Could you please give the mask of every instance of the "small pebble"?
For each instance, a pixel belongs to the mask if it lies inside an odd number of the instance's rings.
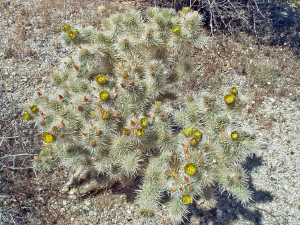
[[[263,144],[259,146],[261,147],[260,148],[263,150],[267,149],[268,145],[264,144]]]
[[[292,101],[297,101],[297,96],[289,96],[288,98]]]

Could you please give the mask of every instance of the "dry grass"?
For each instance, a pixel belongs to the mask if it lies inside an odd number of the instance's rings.
[[[126,1],[62,0],[53,0],[49,1],[39,0],[27,0],[14,3],[10,1],[0,1],[1,27],[1,66],[1,86],[2,90],[0,103],[1,108],[0,135],[0,189],[1,193],[0,214],[0,221],[5,224],[53,224],[64,221],[65,215],[58,211],[49,213],[51,201],[64,197],[58,195],[65,179],[63,171],[58,168],[53,174],[33,169],[32,161],[33,155],[39,154],[40,138],[35,127],[25,124],[20,117],[21,108],[17,105],[25,100],[34,90],[51,72],[61,59],[52,56],[65,56],[69,52],[56,52],[63,49],[57,41],[60,34],[60,28],[64,23],[99,26],[101,18],[97,15],[97,5],[104,4],[107,8],[109,13],[123,10],[127,8],[134,8],[143,9],[152,4],[162,5],[166,6],[167,1]],[[244,34],[238,41],[231,37],[225,37],[213,40],[211,45],[190,57],[200,71],[190,80],[187,89],[200,90],[210,86],[211,90],[221,88],[222,82],[221,73],[235,72],[242,76],[247,76],[250,86],[257,85],[256,98],[257,105],[264,96],[287,96],[293,90],[300,85],[299,76],[300,72],[299,65],[299,59],[287,48],[256,45],[254,39]],[[28,96],[19,96],[20,90],[15,90],[14,86],[18,87],[21,82],[29,84],[28,89],[23,90]],[[26,77],[30,80],[23,81],[17,77]],[[25,68],[32,68],[30,74],[26,72]],[[256,104],[249,110],[254,113]],[[13,77],[14,71],[18,76]],[[12,65],[17,65],[13,69]]]

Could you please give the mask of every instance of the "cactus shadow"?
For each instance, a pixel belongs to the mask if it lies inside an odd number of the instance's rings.
[[[235,199],[226,191],[222,193],[218,188],[215,188],[215,195],[217,203],[214,208],[210,209],[199,209],[195,204],[191,205],[190,212],[187,216],[187,219],[180,225],[186,225],[191,224],[191,217],[193,216],[199,219],[199,225],[205,221],[211,221],[213,225],[229,224],[234,221],[236,221],[241,217],[251,222],[251,224],[262,225],[262,214],[257,210],[252,210],[243,205]],[[270,192],[266,191],[256,190],[254,187],[253,181],[250,175],[250,172],[257,167],[262,165],[262,159],[254,154],[252,157],[247,157],[246,161],[242,165],[249,175],[248,186],[252,193],[252,201],[249,203],[259,203],[272,201],[273,197]]]
[[[137,191],[139,187],[142,183],[142,176],[138,176],[134,178],[134,179],[126,181],[126,185],[124,185],[120,182],[116,182],[110,189],[111,189],[113,194],[125,194],[126,198],[126,201],[130,203],[133,203],[136,198],[138,192]]]
[[[284,46],[284,45],[289,44],[298,56],[300,53],[299,47],[300,47],[299,37],[300,25],[299,27],[300,15],[299,10],[292,7],[285,1],[255,1],[255,5],[250,6],[253,2],[244,0],[240,1],[236,0],[230,2],[232,5],[227,5],[227,9],[233,13],[228,16],[224,16],[224,13],[216,13],[218,10],[212,12],[214,14],[211,18],[211,7],[220,6],[222,1],[217,0],[213,6],[210,1],[204,0],[196,0],[193,4],[193,10],[197,10],[203,17],[204,27],[209,31],[211,31],[211,25],[216,30],[215,32],[227,35],[228,34],[238,35],[241,30],[255,37],[258,42],[263,44],[278,45]],[[247,14],[251,14],[251,17],[243,17],[248,21],[244,24],[243,19],[234,18],[236,8],[239,4],[240,8],[237,10],[243,10]],[[190,0],[181,0],[176,2],[175,7],[177,11],[181,10],[183,6],[190,6]]]

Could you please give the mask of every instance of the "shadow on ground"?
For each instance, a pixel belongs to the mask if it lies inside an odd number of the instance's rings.
[[[199,218],[199,224],[201,223],[200,218],[205,219],[205,221],[211,221],[214,225],[229,224],[232,222],[239,220],[239,216],[251,222],[251,224],[262,225],[262,215],[260,211],[256,210],[252,211],[246,206],[244,206],[226,192],[221,193],[221,190],[216,189],[215,195],[217,202],[216,207],[206,210],[202,209],[198,209],[196,205],[191,205],[189,211],[191,212],[187,216],[187,220],[180,225],[189,225],[192,216]],[[119,193],[126,194],[127,200],[129,202],[134,202],[138,188],[142,180],[140,176],[131,181],[130,185],[125,187],[118,183],[114,184],[111,189],[115,193]],[[248,186],[252,192],[252,202],[249,204],[257,203],[268,202],[273,200],[271,193],[266,191],[255,190],[251,176],[249,177]],[[249,176],[253,169],[262,165],[262,159],[255,156],[255,154],[251,157],[248,157],[242,167],[248,172]],[[163,199],[163,203],[168,201],[168,197],[165,195],[166,199]]]
[[[226,192],[221,193],[218,189],[216,196],[217,203],[215,208],[208,210],[199,209],[193,204],[190,215],[188,215],[188,220],[181,224],[186,225],[190,224],[190,219],[193,214],[197,218],[204,217],[206,221],[211,221],[214,225],[223,224],[229,224],[234,221],[236,221],[241,217],[251,222],[250,224],[261,225],[262,215],[258,210],[252,211],[246,206],[244,206]],[[248,186],[252,192],[252,202],[249,204],[258,203],[272,201],[273,198],[270,192],[255,190],[254,187],[251,176],[249,175]],[[247,171],[248,175],[255,168],[262,165],[262,161],[261,158],[257,158],[254,154],[252,158],[248,157],[242,167]]]
[[[204,25],[209,33],[225,35],[231,35],[238,36],[240,31],[245,32],[256,37],[258,43],[264,44],[288,46],[292,47],[296,54],[300,54],[300,12],[299,8],[294,8],[287,4],[285,0],[280,0],[268,1],[264,0],[260,1],[254,0],[235,0],[227,1],[217,0],[212,2],[207,0],[194,0],[192,9],[199,11],[203,18]],[[175,3],[174,7],[177,11],[183,9],[181,7],[190,6],[191,2],[190,0],[180,0]],[[167,7],[170,5],[166,4],[164,5]]]

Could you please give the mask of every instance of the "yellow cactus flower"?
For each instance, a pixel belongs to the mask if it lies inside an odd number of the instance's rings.
[[[184,196],[183,194],[182,201],[184,204],[189,204],[193,203],[193,200],[191,196],[187,194],[185,194]]]
[[[135,135],[138,137],[140,137],[144,135],[144,129],[140,128],[141,129],[137,129],[135,132]]]
[[[65,32],[69,30],[70,30],[71,27],[70,24],[66,24],[62,26],[62,30]]]
[[[183,130],[183,133],[187,138],[192,136],[193,134],[193,128],[187,128]]]
[[[196,173],[197,171],[197,167],[192,163],[188,163],[184,168],[185,173],[189,175],[192,175]]]
[[[34,105],[30,107],[30,110],[34,113],[36,113],[38,110],[37,105]]]
[[[231,138],[233,141],[237,141],[239,139],[239,135],[237,131],[233,131],[232,133],[231,131]]]
[[[31,116],[27,111],[23,113],[23,119],[26,120],[30,120],[31,118]]]
[[[178,35],[180,34],[180,30],[181,30],[180,26],[175,26],[172,30],[173,34]]]
[[[105,90],[103,91],[99,94],[100,98],[102,101],[107,102],[109,99],[109,93]]]
[[[72,31],[69,31],[69,34],[68,34],[70,38],[70,39],[74,39],[76,37],[76,33]]]
[[[232,94],[237,95],[238,93],[237,89],[235,88],[237,87],[232,87],[230,90],[230,91]]]
[[[194,138],[198,141],[200,141],[202,137],[202,132],[198,130],[194,130]]]
[[[182,12],[186,14],[186,13],[190,12],[191,8],[190,10],[190,7],[183,7],[182,10]]]
[[[140,119],[140,126],[144,128],[147,127],[148,123],[148,122],[147,118],[144,118]]]
[[[42,137],[44,142],[46,143],[50,143],[54,141],[54,135],[49,132],[44,132]]]
[[[228,104],[228,105],[233,103],[235,100],[235,95],[233,94],[227,94],[229,95],[225,95],[224,99],[226,104]]]
[[[103,75],[98,75],[96,78],[97,83],[101,85],[104,85],[106,82],[106,77]]]

